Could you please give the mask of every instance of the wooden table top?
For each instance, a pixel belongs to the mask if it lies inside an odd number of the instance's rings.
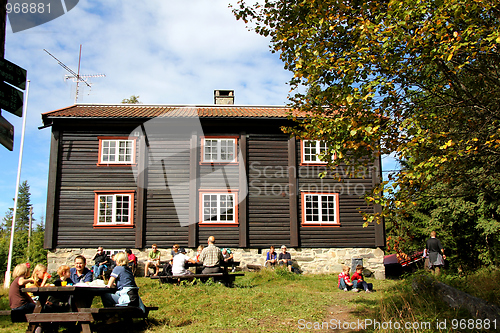
[[[90,294],[97,295],[105,293],[109,293],[116,292],[116,288],[108,288],[104,286],[90,286],[75,285],[71,286],[52,286],[36,287],[22,288],[22,292],[28,292],[32,293],[36,295],[44,293],[68,293],[72,294],[79,293],[86,293]]]

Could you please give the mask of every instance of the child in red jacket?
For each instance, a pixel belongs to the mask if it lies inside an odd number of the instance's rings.
[[[364,268],[362,265],[357,265],[356,268],[356,272],[352,275],[351,279],[353,283],[353,287],[357,289],[362,289],[366,291],[364,292],[371,292],[372,288],[373,288],[373,284],[365,282],[363,276],[362,272]]]
[[[351,290],[355,292],[359,291],[355,288],[353,288],[354,283],[353,285],[349,276],[350,269],[347,265],[343,265],[343,272],[341,272],[338,276],[338,288],[342,290],[347,291],[353,289]]]

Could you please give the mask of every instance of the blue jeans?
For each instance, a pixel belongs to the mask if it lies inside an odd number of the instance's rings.
[[[136,306],[141,308],[145,313],[145,307],[140,298],[138,294],[138,288],[130,287],[125,287],[119,290],[114,293],[106,293],[101,296],[102,302],[105,307],[122,306]]]
[[[17,308],[11,310],[11,318],[12,322],[26,322],[26,318],[25,315],[33,313],[33,312],[35,308],[35,303],[27,303]]]
[[[97,279],[98,276],[103,275],[104,271],[108,270],[106,265],[94,265],[93,267],[93,271],[94,279]]]
[[[366,291],[368,290],[372,290],[372,286],[374,286],[370,283],[368,283],[364,281],[358,282],[358,280],[354,280],[353,283],[353,288],[355,288],[362,289]]]
[[[348,290],[352,288],[352,286],[349,286],[346,284],[344,279],[342,279],[340,280],[339,289],[343,290],[347,288]]]

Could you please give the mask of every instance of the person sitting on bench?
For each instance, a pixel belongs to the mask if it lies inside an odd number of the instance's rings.
[[[107,293],[102,296],[102,302],[105,307],[120,306],[133,306],[140,307],[144,312],[146,311],[145,307],[140,298],[138,292],[139,289],[135,281],[134,275],[128,265],[128,260],[126,252],[120,252],[115,256],[116,266],[111,273],[110,278],[106,287],[111,288],[116,285],[117,291],[114,293]]]
[[[104,272],[107,270],[110,265],[110,261],[108,255],[104,252],[103,247],[98,247],[97,251],[93,257],[92,260],[94,261],[93,272],[93,279],[97,279],[104,276]]]
[[[293,263],[291,258],[291,254],[285,250],[287,250],[287,247],[284,245],[281,246],[282,253],[279,254],[278,258],[278,262],[280,266],[284,266],[289,268],[288,269],[291,273],[292,271],[292,267]]]
[[[179,250],[178,248],[178,254],[173,258],[172,271],[172,275],[188,275],[193,274],[192,272],[185,268],[185,264],[188,262],[195,264],[196,262],[188,256],[186,255],[186,251],[184,248],[180,248]]]
[[[154,267],[155,271],[154,276],[157,276],[160,270],[160,266],[161,254],[159,250],[158,249],[156,244],[152,244],[152,251],[149,252],[147,261],[145,265],[145,277],[149,276],[148,275],[148,270],[150,266]]]
[[[93,280],[93,275],[91,271],[87,268],[86,267],[86,259],[83,255],[79,255],[75,257],[74,262],[74,267],[70,269],[70,279],[76,284],[82,282],[87,283],[91,283]]]
[[[231,264],[232,272],[235,272],[236,269],[234,263],[234,256],[230,249],[228,248],[223,248],[222,251],[222,253],[224,260],[227,264]]]
[[[135,274],[137,267],[137,257],[133,254],[131,249],[127,248],[125,251],[127,254],[129,263],[128,265],[131,269],[135,276]]]
[[[270,267],[274,268],[276,265],[278,261],[277,258],[277,254],[275,251],[275,247],[271,245],[270,248],[270,249],[267,253],[266,258],[265,267]]]
[[[35,282],[32,279],[28,278],[30,274],[29,264],[19,264],[14,268],[13,275],[14,280],[10,286],[9,293],[9,300],[10,306],[12,310],[11,315],[13,321],[25,321],[25,314],[29,314],[33,312],[35,308],[35,303],[31,298],[26,292],[22,292],[21,289],[25,287],[26,284]]]
[[[204,248],[200,256],[200,262],[202,262],[204,267],[202,274],[220,273],[222,270],[220,264],[224,259],[222,253],[220,249],[214,245],[215,241],[214,236],[210,236],[207,241],[208,245],[206,248]]]

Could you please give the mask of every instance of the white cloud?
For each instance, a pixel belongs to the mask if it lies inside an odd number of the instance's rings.
[[[269,52],[269,40],[247,30],[244,23],[235,19],[226,0],[200,0],[178,1],[152,0],[147,1],[125,0],[81,0],[75,8],[66,14],[41,26],[13,34],[9,26],[6,38],[6,58],[26,69],[31,83],[29,95],[25,149],[21,181],[26,179],[31,187],[35,216],[45,215],[50,129],[38,130],[41,125],[41,113],[72,105],[74,101],[74,84],[62,80],[67,72],[42,49],[46,49],[71,69],[77,72],[79,48],[82,44],[82,57],[80,74],[106,74],[105,78],[92,78],[92,90],[89,95],[86,87],[80,90],[80,102],[117,103],[132,95],[138,95],[143,103],[186,104],[213,104],[213,89],[234,89],[236,104],[261,105],[284,105],[289,88],[286,84],[292,75],[285,71],[277,55]],[[15,152],[10,152],[0,146],[0,158],[3,162],[0,183],[3,191],[0,197],[0,214],[13,204],[11,200],[14,196],[21,129],[21,119],[3,112],[5,116],[15,127]]]

